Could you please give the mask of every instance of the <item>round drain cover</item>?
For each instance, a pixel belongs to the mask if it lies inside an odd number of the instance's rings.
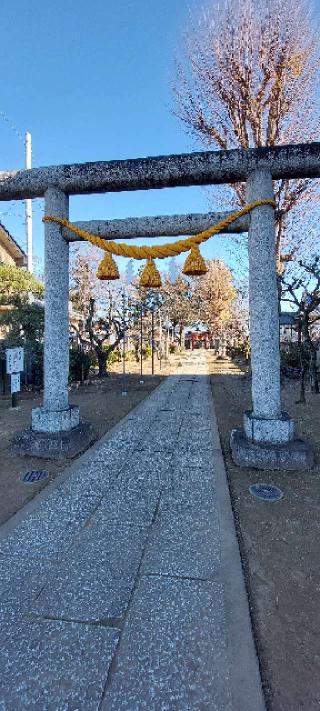
[[[40,481],[45,479],[49,477],[49,472],[45,470],[33,470],[26,473],[20,477],[20,480],[24,483],[37,483]]]
[[[263,483],[259,484],[254,484],[249,487],[249,492],[255,497],[265,501],[277,501],[283,498],[284,494],[278,487],[271,485]]]

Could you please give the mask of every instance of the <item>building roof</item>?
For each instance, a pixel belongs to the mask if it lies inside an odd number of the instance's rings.
[[[193,323],[185,327],[185,332],[188,333],[197,333],[201,332],[202,333],[208,332],[208,325],[204,323],[199,321],[200,322]]]
[[[281,326],[288,326],[295,325],[297,317],[297,312],[281,312],[279,321]]]
[[[13,259],[17,266],[27,266],[27,255],[12,236],[4,225],[0,221],[0,243],[3,247]]]

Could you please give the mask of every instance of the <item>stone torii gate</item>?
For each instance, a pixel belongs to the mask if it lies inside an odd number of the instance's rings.
[[[0,173],[0,200],[20,200],[45,197],[45,214],[68,220],[69,195],[162,188],[168,187],[246,182],[248,202],[273,198],[272,179],[320,178],[320,143],[314,143],[257,149],[206,152],[115,161],[56,166]],[[255,208],[250,215],[233,224],[229,232],[249,231],[249,289],[253,411],[244,414],[244,428],[231,433],[231,446],[236,464],[271,468],[299,469],[312,464],[312,454],[303,442],[295,438],[293,420],[281,410],[280,389],[279,323],[276,275],[274,208],[265,204]],[[55,457],[67,452],[72,455],[90,439],[90,428],[81,425],[78,407],[68,405],[69,338],[68,313],[69,269],[69,242],[75,239],[74,235],[55,223],[47,222],[45,226],[45,332],[44,355],[44,393],[43,406],[32,411],[32,428],[17,437],[15,448],[22,452]],[[225,216],[220,213],[205,214],[76,223],[81,227],[107,238],[195,234]]]

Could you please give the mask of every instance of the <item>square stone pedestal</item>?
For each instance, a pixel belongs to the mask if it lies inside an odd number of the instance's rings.
[[[49,410],[43,407],[36,408],[32,410],[32,423],[31,427],[34,432],[48,432],[52,433],[57,432],[67,432],[78,426],[80,421],[79,407],[72,405],[62,410]]]
[[[293,420],[285,413],[281,413],[281,417],[276,419],[258,418],[249,412],[244,414],[244,429],[232,430],[230,442],[233,460],[239,467],[282,470],[299,470],[313,467],[313,453],[306,443],[295,437]]]
[[[286,412],[282,412],[279,418],[270,419],[257,417],[251,412],[247,411],[244,414],[244,430],[245,434],[250,441],[258,443],[267,442],[265,443],[276,444],[285,443],[294,440],[294,422]]]
[[[56,459],[73,458],[89,447],[96,439],[96,435],[91,424],[80,422],[78,407],[72,406],[60,411],[50,411],[43,408],[37,408],[32,411],[32,427],[16,435],[13,441],[13,450],[17,453],[47,459]]]

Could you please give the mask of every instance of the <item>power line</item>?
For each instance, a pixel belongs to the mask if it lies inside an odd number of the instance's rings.
[[[16,127],[12,121],[4,111],[0,111],[0,117],[8,126],[17,137],[23,144],[25,147],[26,143],[26,140],[24,135]],[[35,158],[34,153],[32,153],[33,164],[34,163],[38,163],[38,162]]]
[[[15,126],[11,120],[6,114],[4,111],[0,111],[0,116],[15,134],[24,145],[25,141],[24,137],[22,134]]]

